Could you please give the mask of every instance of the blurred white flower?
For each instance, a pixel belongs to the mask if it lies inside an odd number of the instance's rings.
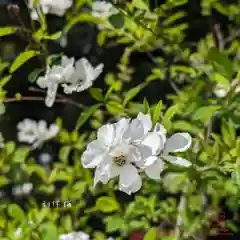
[[[120,119],[117,123],[107,124],[101,127],[98,131],[97,136],[97,140],[95,140],[88,145],[86,150],[82,156],[82,165],[86,168],[96,168],[94,180],[94,185],[96,185],[99,181],[105,183],[111,178],[119,175],[119,189],[129,194],[138,191],[141,187],[142,183],[141,178],[137,170],[144,165],[144,160],[153,154],[154,151],[153,146],[145,146],[142,142],[147,130],[147,120],[144,125],[142,121],[139,117],[132,120],[124,118]],[[156,140],[160,143],[159,137],[157,134],[153,136],[149,135],[149,141],[152,141]],[[159,147],[154,144],[154,147]],[[152,140],[151,137],[155,138]]]
[[[48,67],[45,76],[37,78],[37,82],[38,86],[42,88],[47,88],[47,95],[45,101],[46,106],[52,107],[54,103],[59,85],[63,86],[63,89],[66,94],[70,94],[73,92],[80,92],[85,90],[92,86],[93,82],[101,73],[104,66],[101,62],[95,69],[86,58],[81,58],[75,63],[74,58],[67,58],[66,56],[62,56],[61,65],[54,65],[52,68]]]
[[[74,66],[74,58],[68,58],[64,55],[61,60],[61,65],[55,65],[52,67],[48,67],[45,76],[41,77],[38,78],[36,83],[39,87],[43,88],[47,88],[47,95],[45,101],[46,106],[51,107],[53,106],[56,97],[57,91],[59,84],[60,84],[67,81],[71,81],[73,77],[76,77],[76,72]]]
[[[39,147],[46,141],[54,137],[58,134],[59,128],[56,124],[51,124],[49,128],[47,128],[47,124],[44,120],[40,120],[39,122],[29,119],[24,119],[23,121],[18,123],[17,127],[18,131],[18,140],[21,142],[26,142],[30,144],[32,144],[33,148],[35,148]]]
[[[98,26],[99,30],[107,29],[112,27],[111,23],[108,20],[108,18],[113,15],[118,13],[120,11],[112,5],[113,4],[108,2],[102,1],[94,1],[92,5],[92,14],[94,17],[103,18],[101,19],[105,21],[103,23],[99,23]]]
[[[94,80],[102,73],[104,65],[102,63],[98,65],[98,66],[94,68],[89,61],[85,58],[81,58],[76,62],[75,67],[75,75],[67,82],[70,84],[63,83],[65,84],[62,84],[63,89],[66,94],[69,94],[75,91],[80,92],[85,90],[92,86]]]
[[[33,188],[33,184],[31,183],[25,183],[21,185],[14,186],[12,190],[12,194],[16,196],[28,195],[31,191]]]
[[[114,14],[118,13],[118,9],[115,8],[110,2],[100,1],[94,1],[92,5],[92,15],[96,17],[102,18],[106,18]]]
[[[90,240],[90,238],[89,234],[88,234],[84,232],[81,231],[77,232],[73,232],[66,234],[64,234],[60,235],[60,236],[59,240]]]
[[[215,88],[214,90],[214,94],[219,98],[223,98],[227,95],[230,90],[230,86],[227,86],[223,84],[219,83],[218,83]],[[240,86],[237,86],[235,90],[236,93],[239,93],[240,91]]]
[[[39,157],[39,162],[42,164],[49,164],[52,160],[52,158],[50,154],[48,153],[41,153]]]
[[[72,6],[73,2],[72,0],[39,0],[39,4],[38,4],[35,9],[34,4],[34,0],[29,0],[28,7],[31,11],[31,18],[34,20],[39,20],[39,15],[37,11],[41,10],[44,14],[48,14],[48,13],[56,15],[60,17],[64,16],[64,14],[67,10],[69,8]]]

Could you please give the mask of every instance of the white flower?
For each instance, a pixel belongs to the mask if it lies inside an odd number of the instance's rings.
[[[39,162],[42,164],[49,164],[52,160],[52,158],[50,154],[45,152],[46,153],[41,153],[39,157]]]
[[[118,11],[111,3],[103,1],[95,1],[94,3],[93,1],[92,8],[92,15],[96,17],[105,18],[106,18],[112,15],[117,13]]]
[[[215,88],[214,90],[214,94],[219,98],[223,98],[227,95],[230,90],[230,84],[229,86],[223,85],[225,84],[218,83]],[[236,93],[239,93],[240,91],[240,86],[237,86],[235,90]]]
[[[164,165],[163,158],[173,164],[181,165],[182,166],[188,167],[192,164],[187,160],[180,157],[169,155],[169,153],[182,152],[186,151],[191,145],[192,141],[191,136],[187,133],[179,133],[173,134],[168,140],[166,137],[166,130],[161,124],[157,123],[154,128],[153,131],[148,133],[143,140],[142,143],[148,146],[151,146],[155,150],[153,155],[145,159],[144,168],[145,172],[147,176],[153,179],[160,179],[160,172],[164,169]],[[159,138],[156,137],[157,134]]]
[[[84,232],[81,231],[77,232],[73,232],[66,234],[64,234],[60,235],[60,236],[59,240],[89,240],[90,238],[89,234],[88,234]]]
[[[75,73],[72,77],[68,83],[70,84],[62,84],[63,89],[66,94],[69,94],[73,92],[73,91],[80,92],[85,90],[92,86],[94,80],[102,73],[104,65],[102,63],[98,65],[98,66],[94,68],[89,61],[85,58],[81,58],[76,62],[75,67]]]
[[[55,124],[51,124],[49,128],[47,128],[47,124],[45,121],[41,120],[37,123],[36,121],[29,119],[24,119],[22,122],[18,123],[17,127],[18,131],[18,140],[21,142],[26,142],[32,144],[33,144],[33,148],[35,148],[39,147],[46,141],[56,136],[59,130],[59,127]]]
[[[39,15],[37,11],[39,11],[40,8],[44,14],[48,14],[48,13],[56,15],[61,17],[62,16],[63,16],[67,9],[71,7],[73,2],[72,0],[39,0],[39,4],[34,9],[34,0],[29,0],[28,8],[31,10],[31,18],[34,20],[39,20]]]
[[[25,183],[21,185],[14,186],[12,190],[12,194],[16,196],[28,195],[31,191],[33,188],[33,184],[31,183]]]
[[[112,27],[111,23],[108,20],[109,17],[113,15],[118,13],[120,11],[114,7],[111,3],[103,1],[94,1],[92,5],[92,14],[94,17],[103,18],[101,19],[105,21],[103,23],[99,23],[98,26],[99,30],[107,29],[111,29]]]
[[[143,166],[145,159],[153,154],[152,146],[145,146],[141,141],[145,134],[144,125],[141,120],[137,118],[131,121],[129,119],[124,118],[113,124],[106,124],[99,129],[97,135],[97,140],[95,140],[88,145],[86,150],[82,156],[82,165],[86,168],[96,168],[94,180],[94,185],[96,185],[99,181],[105,183],[111,178],[119,175],[119,189],[129,194],[138,191],[141,187],[142,183],[141,178],[138,172],[139,167]]]
[[[83,91],[92,86],[93,82],[101,73],[104,66],[101,62],[95,69],[86,58],[82,58],[75,63],[74,58],[67,58],[66,56],[62,56],[61,65],[54,65],[52,68],[48,67],[45,76],[37,78],[37,82],[38,86],[42,88],[47,88],[47,95],[45,101],[46,106],[52,107],[54,103],[59,85],[63,86],[64,93],[69,94],[75,91],[79,92]]]

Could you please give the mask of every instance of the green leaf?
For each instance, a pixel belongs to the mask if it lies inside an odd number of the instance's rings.
[[[4,176],[0,176],[0,187],[1,187],[9,183],[9,179],[8,178]]]
[[[29,153],[31,150],[31,148],[29,147],[19,147],[15,152],[13,158],[13,160],[11,161],[16,162],[24,162],[24,161],[27,157]]]
[[[41,226],[42,228],[43,237],[40,239],[47,240],[56,240],[60,239],[58,237],[58,233],[57,228],[54,223],[48,222],[50,223],[47,223]]]
[[[124,228],[125,224],[125,223],[124,219],[120,216],[108,216],[105,221],[106,221],[107,225],[106,224],[107,232],[113,232],[117,231],[121,230],[120,231]]]
[[[149,10],[149,8],[145,2],[143,1],[145,0],[133,0],[132,2],[133,6],[134,6],[139,9],[145,10]]]
[[[30,59],[34,57],[35,56],[39,55],[40,53],[39,51],[29,50],[30,51],[26,51],[19,54],[13,63],[9,71],[11,73],[13,73],[14,72],[26,62]]]
[[[10,204],[8,207],[8,212],[9,216],[11,216],[14,220],[18,221],[22,221],[25,220],[26,216],[25,218],[25,214],[23,210],[16,204]]]
[[[158,121],[160,117],[161,110],[163,105],[162,100],[161,99],[156,106],[153,111],[153,115],[152,120],[154,126]]]
[[[146,98],[144,98],[143,102],[144,110],[144,114],[150,114],[150,107],[148,102]]]
[[[17,29],[17,27],[0,27],[0,37],[3,36],[9,35],[15,33]]]
[[[121,103],[114,101],[109,101],[106,105],[107,110],[111,113],[111,114],[116,115],[120,114],[124,112],[124,108]]]
[[[2,88],[12,79],[12,75],[9,75],[1,79],[0,84],[0,88]]]
[[[104,99],[104,95],[103,97],[102,90],[99,88],[91,88],[90,91],[91,96],[98,101],[103,101]]]
[[[229,79],[231,78],[234,72],[233,66],[232,62],[231,62],[226,54],[220,52],[214,47],[209,50],[209,55],[208,53],[209,60],[210,60],[215,71],[221,74]]]
[[[152,228],[148,230],[149,231],[145,234],[144,239],[145,240],[156,240],[157,238],[157,228],[156,227],[152,227]]]
[[[50,35],[43,36],[43,39],[50,40],[55,40],[59,39],[62,35],[62,31],[59,31],[55,33]]]
[[[136,96],[147,84],[145,83],[141,83],[143,84],[140,84],[137,86],[131,89],[127,92],[126,91],[124,99],[123,103],[123,106],[127,106],[125,105]]]
[[[193,120],[198,120],[202,122],[203,124],[207,124],[211,118],[217,111],[217,110],[221,109],[221,106],[217,106],[218,105],[214,106],[206,106],[198,108],[193,114],[192,117]]]
[[[120,206],[118,202],[113,198],[111,197],[106,196],[98,198],[96,204],[95,208],[100,211],[104,213],[109,213],[114,212],[120,210]]]
[[[177,105],[173,105],[167,109],[164,115],[163,120],[163,124],[168,130],[171,126],[171,121],[175,114],[177,114],[179,112],[180,106],[176,104]]]
[[[63,31],[65,33],[67,33],[72,27],[78,23],[82,23],[87,22],[98,24],[102,22],[100,18],[94,17],[93,16],[89,14],[84,13],[79,15],[78,15],[70,20],[68,24],[65,27]]]
[[[221,126],[221,133],[224,143],[231,148],[232,147],[235,145],[236,139],[235,141],[236,136],[236,132],[234,128],[232,127],[230,122],[227,123],[223,118]]]
[[[100,47],[103,46],[106,40],[108,35],[108,31],[100,31],[97,36],[97,42]]]
[[[28,76],[28,78],[29,82],[34,83],[37,79],[41,72],[45,71],[44,70],[43,68],[35,68],[37,69],[33,69],[35,70],[31,72]]]
[[[0,103],[0,115],[4,114],[6,109],[4,104]]]
[[[75,129],[76,130],[78,130],[92,115],[102,104],[96,104],[94,105],[89,108],[88,108],[81,113],[77,121],[77,123]]]
[[[120,13],[112,15],[108,18],[108,20],[112,25],[114,28],[119,29],[123,27],[124,23],[124,18],[122,14]]]
[[[64,146],[60,148],[58,156],[61,161],[65,163],[67,163],[68,158],[72,148],[71,146]]]

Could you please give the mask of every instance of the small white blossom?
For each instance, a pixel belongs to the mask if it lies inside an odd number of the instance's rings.
[[[92,5],[92,15],[96,17],[102,18],[106,18],[114,14],[118,13],[118,11],[110,2],[100,1],[94,1]]]
[[[50,154],[48,153],[41,153],[39,157],[39,162],[42,164],[49,164],[52,160],[52,158]]]
[[[168,162],[186,167],[188,167],[192,164],[187,160],[180,157],[169,155],[169,153],[182,152],[186,151],[191,145],[192,141],[191,136],[187,133],[177,133],[173,134],[170,138],[166,139],[166,130],[161,124],[157,123],[154,128],[153,132],[149,132],[143,140],[143,144],[150,146],[155,150],[154,155],[149,157],[145,161],[144,168],[145,172],[149,178],[156,179],[160,179],[160,174],[164,168],[164,164],[163,159],[167,160]],[[160,139],[159,143],[156,141]],[[159,139],[155,136],[158,135]],[[150,135],[155,135],[153,136]]]
[[[90,240],[90,238],[89,234],[88,234],[84,232],[81,231],[77,232],[73,232],[66,234],[64,234],[60,235],[60,236],[59,240]]]
[[[46,106],[52,107],[54,103],[59,85],[63,87],[64,92],[67,94],[74,92],[79,92],[83,91],[92,86],[93,82],[101,73],[104,66],[101,62],[95,69],[86,58],[81,58],[75,63],[74,58],[68,58],[64,55],[61,60],[61,65],[55,65],[52,67],[48,67],[45,76],[37,78],[37,82],[38,86],[42,88],[47,88],[47,95],[45,101]]]
[[[68,9],[72,6],[73,1],[71,0],[39,0],[39,4],[38,4],[35,9],[34,4],[34,0],[29,0],[28,7],[31,11],[31,18],[34,20],[39,20],[39,15],[37,11],[41,10],[44,14],[52,14],[62,17],[67,10]]]
[[[82,165],[86,168],[96,168],[94,180],[94,186],[99,182],[106,183],[111,178],[119,176],[119,189],[129,194],[137,191],[141,188],[142,182],[138,170],[144,164],[144,160],[153,154],[154,150],[151,146],[147,146],[142,143],[146,130],[144,125],[140,119],[138,118],[132,120],[124,118],[115,123],[103,125],[97,132],[97,139],[89,144],[82,156]],[[158,135],[156,135],[157,139]]]
[[[229,86],[223,85],[225,84],[218,83],[215,89],[214,90],[214,94],[219,98],[223,98],[227,95],[230,90],[230,84]],[[236,93],[239,93],[240,91],[240,86],[237,86],[235,90]]]
[[[24,119],[22,122],[18,123],[17,127],[18,131],[18,140],[21,142],[26,142],[33,145],[33,149],[39,147],[46,141],[54,137],[58,134],[59,128],[56,124],[51,124],[49,128],[47,128],[47,124],[45,121],[41,120],[38,122],[35,121],[30,119]]]
[[[114,7],[111,3],[103,1],[94,1],[92,5],[92,15],[95,17],[101,18],[106,21],[105,22],[100,24],[98,24],[98,26],[100,30],[105,29],[111,28],[112,26],[108,20],[107,18],[113,15],[118,13],[120,11]]]
[[[28,195],[31,191],[33,188],[33,184],[31,183],[25,183],[21,185],[14,186],[12,190],[12,194],[16,196]]]
[[[76,75],[69,81],[69,84],[62,84],[63,89],[66,94],[69,94],[73,92],[73,91],[80,92],[85,90],[92,86],[93,83],[96,78],[102,73],[104,65],[102,63],[97,66],[94,68],[89,61],[85,58],[81,58],[76,62],[75,67]]]

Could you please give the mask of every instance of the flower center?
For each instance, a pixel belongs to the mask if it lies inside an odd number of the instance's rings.
[[[118,166],[122,166],[126,164],[126,157],[123,155],[119,155],[121,156],[113,157],[113,159],[114,163]]]

